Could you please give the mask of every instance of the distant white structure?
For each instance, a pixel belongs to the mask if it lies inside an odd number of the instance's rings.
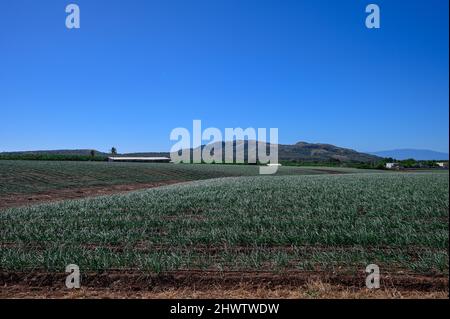
[[[167,163],[171,161],[171,159],[167,157],[108,157],[108,161],[111,162],[150,162]]]
[[[385,166],[387,169],[396,169],[400,168],[400,167],[399,163],[386,163]]]
[[[448,168],[448,162],[438,162],[436,163],[439,167],[444,168]]]
[[[279,163],[269,163],[265,165],[268,165],[266,166],[276,167],[280,167],[283,165]]]

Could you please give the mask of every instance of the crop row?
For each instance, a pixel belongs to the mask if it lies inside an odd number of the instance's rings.
[[[193,182],[124,194],[5,210],[0,216],[1,260],[0,267],[18,269],[31,266],[42,269],[60,268],[68,261],[96,268],[117,267],[147,269],[148,263],[165,264],[167,259],[180,261],[167,269],[199,266],[205,260],[207,267],[229,267],[236,269],[246,266],[255,255],[260,256],[262,265],[280,264],[279,260],[284,260],[288,268],[297,268],[303,265],[335,265],[346,266],[369,261],[382,263],[394,268],[400,266],[411,270],[432,271],[448,271],[448,174],[419,173],[404,174],[364,174],[299,176],[235,177]],[[295,247],[290,252],[286,247]],[[305,251],[305,246],[313,249]]]

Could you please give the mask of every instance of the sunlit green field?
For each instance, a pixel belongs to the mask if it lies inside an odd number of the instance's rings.
[[[371,263],[377,264],[383,269],[432,274],[448,274],[449,218],[448,173],[373,173],[326,175],[304,175],[303,168],[282,168],[279,176],[244,176],[209,179],[122,194],[3,210],[0,215],[0,268],[6,270],[41,270],[64,271],[66,264],[74,263],[88,270],[131,269],[153,272],[188,269],[276,271],[291,270],[325,270],[360,269]],[[254,175],[254,167],[203,165],[172,165],[163,170],[161,164],[145,165],[139,178],[154,174],[156,167],[167,174],[184,174],[190,178],[210,178],[217,174]],[[103,166],[102,174],[108,175],[110,168],[118,178],[142,168],[141,163],[121,166]],[[53,167],[56,176],[76,176],[72,171],[88,170],[98,163],[89,163],[85,166],[65,166],[64,170]],[[11,186],[2,179],[2,191]],[[48,169],[46,162],[35,171]],[[0,163],[3,175],[8,164]],[[153,178],[165,178],[162,174]],[[39,188],[39,183],[30,187]]]

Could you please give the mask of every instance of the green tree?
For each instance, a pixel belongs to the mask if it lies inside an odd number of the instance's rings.
[[[418,165],[418,164],[415,159],[409,158],[411,159],[408,159],[400,161],[401,165],[406,168],[410,168],[417,167]]]
[[[91,150],[90,153],[91,157],[94,158],[95,156],[95,150]]]
[[[117,153],[117,149],[114,147],[111,148],[111,153],[112,155],[116,155]]]

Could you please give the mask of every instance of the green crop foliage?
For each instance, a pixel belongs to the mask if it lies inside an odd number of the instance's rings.
[[[244,176],[243,169],[255,173],[250,166],[212,165],[132,164],[124,167],[152,170],[167,174],[184,174],[194,179],[212,178],[218,173],[238,176],[195,181],[128,193],[3,210],[0,215],[0,269],[19,270],[34,269],[63,271],[67,264],[74,263],[86,270],[131,269],[153,272],[187,269],[238,270],[308,270],[363,269],[369,263],[376,263],[385,270],[394,271],[399,270],[420,273],[448,273],[449,222],[448,217],[448,173],[383,173],[298,175],[300,171],[281,170],[278,176]],[[90,167],[78,166],[74,170],[92,170],[92,166],[101,163],[88,163]],[[125,173],[120,165],[116,174]]]

